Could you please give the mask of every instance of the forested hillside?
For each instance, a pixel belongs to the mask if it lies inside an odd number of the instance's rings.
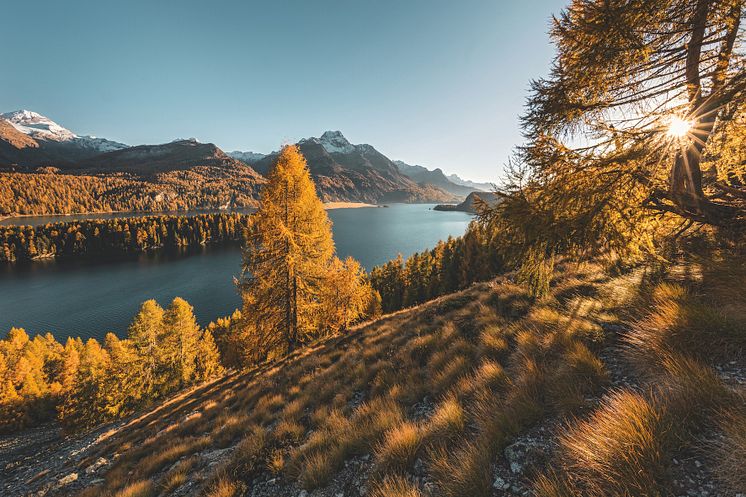
[[[197,209],[214,209],[227,205],[239,208],[256,206],[259,188],[264,181],[249,168],[227,172],[219,169],[206,167],[196,167],[189,170],[158,174],[155,178],[144,180],[123,175],[85,175],[63,174],[58,172],[36,173],[0,172],[0,216],[8,216],[16,214],[55,214],[109,212],[119,211],[150,212]]]

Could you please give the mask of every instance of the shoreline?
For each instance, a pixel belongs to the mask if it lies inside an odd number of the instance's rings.
[[[371,204],[359,202],[327,202],[323,204],[325,209],[330,210],[336,209],[355,208],[375,208],[382,207],[379,205]]]
[[[255,210],[257,207],[247,207],[236,209],[192,209],[180,211],[138,211],[122,210],[66,213],[42,214],[22,214],[0,215],[0,222],[8,220],[35,217],[52,217],[75,216],[91,216],[91,219],[98,215],[119,214],[127,214],[133,217],[142,217],[164,215],[172,215],[176,216],[183,215],[187,213],[201,213],[208,214],[237,212],[243,210]],[[358,202],[328,202],[322,204],[326,210],[357,208],[378,208],[384,206],[380,205]]]

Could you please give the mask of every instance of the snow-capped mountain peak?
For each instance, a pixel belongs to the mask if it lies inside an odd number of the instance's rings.
[[[42,140],[61,143],[96,152],[108,152],[129,147],[118,142],[92,136],[80,136],[65,128],[47,117],[35,112],[27,110],[19,110],[0,115],[4,119],[11,123],[17,130],[36,140]]]
[[[328,153],[350,153],[356,150],[356,146],[351,144],[340,131],[325,131],[319,138],[313,137],[301,140],[301,143],[311,142],[320,144]]]
[[[48,118],[35,112],[27,110],[20,110],[0,115],[21,132],[35,139],[58,141],[66,141],[78,138],[75,134]]]
[[[251,165],[252,164],[260,160],[266,156],[266,154],[264,154],[248,151],[243,151],[235,150],[237,151],[228,152],[227,155],[233,158],[241,161]]]

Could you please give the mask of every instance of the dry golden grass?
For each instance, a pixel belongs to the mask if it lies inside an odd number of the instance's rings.
[[[491,462],[493,458],[493,454],[489,447],[481,440],[477,439],[473,441],[463,441],[455,450],[442,447],[435,448],[430,455],[430,468],[440,489],[445,497],[458,497],[462,496],[481,497],[491,495],[492,473]]]
[[[228,477],[223,475],[217,478],[207,486],[202,495],[204,497],[237,497],[242,495],[243,485],[234,481]]]
[[[258,461],[266,446],[267,440],[266,431],[260,426],[254,425],[249,427],[245,436],[237,445],[229,464],[242,472],[250,472],[258,465]]]
[[[178,439],[170,443],[160,451],[154,452],[140,460],[136,466],[135,473],[140,475],[147,476],[158,472],[179,459],[183,456],[192,454],[201,450],[209,445],[210,441],[208,437],[192,437],[190,438]]]
[[[714,455],[716,475],[726,488],[734,494],[743,493],[746,488],[746,408],[742,400],[741,407],[723,413],[719,420],[720,426],[723,436],[714,446]]]
[[[152,497],[156,495],[154,484],[149,480],[140,480],[128,485],[114,495],[114,497]]]
[[[629,391],[618,391],[605,398],[601,406],[586,419],[570,423],[560,439],[560,448],[553,471],[540,476],[534,483],[534,492],[543,497],[581,495],[597,496],[660,495],[668,493],[667,466],[678,451],[686,448],[703,449],[699,444],[701,435],[713,432],[725,408],[740,402],[738,398],[703,361],[731,357],[743,349],[746,330],[743,319],[745,306],[719,307],[717,296],[681,284],[661,283],[637,297],[637,306],[642,309],[632,321],[631,331],[625,338],[626,354],[651,382],[650,390],[645,394]],[[549,390],[563,403],[572,402],[571,387],[585,381],[604,382],[603,369],[591,351],[577,345],[566,348],[564,366],[557,370],[562,380]],[[719,448],[714,452],[721,457],[716,466],[731,468],[720,475],[724,478],[741,462],[732,460],[735,447],[731,446],[726,452]],[[717,290],[722,298],[730,285]],[[569,374],[568,368],[576,370],[578,375]]]
[[[422,430],[416,423],[410,422],[405,422],[387,431],[384,436],[382,441],[376,446],[374,452],[375,460],[379,471],[404,471],[410,468],[414,462],[417,456],[423,441],[423,435]]]
[[[214,444],[219,447],[226,447],[232,445],[244,432],[249,418],[244,414],[234,414],[228,413],[219,417],[214,424],[215,428],[211,432],[210,437]]]
[[[698,441],[700,435],[713,433],[724,410],[742,402],[738,395],[726,386],[712,369],[690,358],[679,357],[667,360],[664,365],[667,371],[658,378],[654,394],[664,421],[664,432],[661,436],[669,453],[688,447],[702,448]]]
[[[160,488],[160,494],[167,495],[182,485],[187,482],[189,473],[193,467],[197,464],[197,457],[193,456],[180,462],[171,470],[166,474],[161,483]]]
[[[570,310],[558,299],[548,300],[532,311],[529,297],[520,287],[504,283],[475,285],[468,290],[410,310],[399,312],[352,331],[348,336],[331,338],[257,370],[228,377],[214,387],[184,399],[121,437],[113,438],[109,450],[124,439],[134,447],[124,452],[107,474],[105,490],[121,490],[130,477],[152,480],[159,490],[178,488],[186,472],[207,471],[205,459],[198,454],[222,447],[235,447],[228,461],[221,461],[206,489],[218,496],[239,491],[242,483],[269,472],[284,482],[298,482],[308,491],[328,484],[350,458],[372,453],[376,469],[371,490],[376,496],[420,496],[421,490],[404,476],[420,457],[446,496],[482,496],[491,493],[492,466],[512,438],[548,414],[572,412],[583,406],[581,400],[604,386],[606,372],[595,354],[594,335],[599,329],[594,320],[598,304],[578,301],[577,292],[562,302],[573,302]],[[181,458],[195,461],[194,467],[166,470]],[[432,415],[422,418],[419,408],[426,400],[434,404]],[[565,287],[577,290],[577,282]]]
[[[661,495],[664,471],[661,413],[645,396],[631,391],[621,390],[612,393],[604,399],[602,406],[587,419],[572,424],[560,439],[560,456],[557,461],[562,465],[562,477],[554,476],[540,478],[535,490],[539,497],[580,494],[590,496]]]
[[[694,291],[679,284],[663,283],[653,288],[650,311],[640,319],[635,321],[625,339],[629,355],[640,368],[650,372],[650,366],[659,367],[662,362],[674,355],[680,354],[707,361],[737,358],[746,351],[746,305],[735,305],[743,297],[732,295],[713,295],[714,291],[707,293],[703,290]]]
[[[400,476],[389,476],[382,481],[375,484],[372,489],[371,497],[422,497],[423,495],[418,488],[418,487],[408,480]]]
[[[466,422],[466,414],[463,408],[457,399],[453,396],[447,397],[437,405],[434,413],[429,419],[425,428],[427,439],[432,443],[447,443],[463,432]]]
[[[280,450],[274,450],[269,457],[267,465],[268,469],[275,475],[281,474],[285,467],[285,456],[284,451]]]
[[[284,419],[275,426],[273,433],[273,436],[278,440],[297,442],[301,440],[305,434],[306,430],[302,424],[296,421]]]

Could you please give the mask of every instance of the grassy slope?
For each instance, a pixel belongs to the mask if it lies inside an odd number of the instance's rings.
[[[707,363],[728,363],[744,349],[744,302],[733,297],[733,270],[710,275],[708,296],[689,274],[684,285],[650,285],[639,274],[610,279],[592,265],[564,267],[549,299],[533,304],[523,289],[501,278],[358,327],[346,336],[328,339],[275,365],[231,376],[182,396],[123,427],[97,444],[79,464],[79,472],[102,456],[114,460],[103,474],[104,481],[83,491],[73,483],[58,492],[89,496],[206,495],[212,497],[252,495],[298,495],[303,488],[315,495],[355,495],[360,492],[386,497],[431,495],[460,496],[506,495],[529,490],[540,495],[663,495],[677,490],[683,468],[672,461],[695,453],[704,463],[708,478],[724,477],[717,491],[740,490],[745,446],[743,399]],[[512,473],[504,449],[518,437],[543,438],[544,457]],[[505,488],[495,484],[495,474],[504,476]]]

